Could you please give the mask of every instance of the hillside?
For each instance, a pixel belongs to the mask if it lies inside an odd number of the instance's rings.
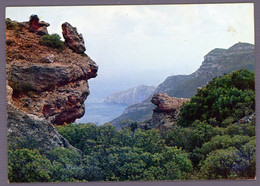
[[[118,92],[113,93],[108,96],[107,97],[105,101],[105,102],[110,103],[114,103],[130,105],[140,103],[142,102],[149,97],[153,93],[156,88],[157,87],[151,86],[141,85],[124,91]]]
[[[179,98],[189,98],[195,95],[198,88],[204,86],[211,80],[215,77],[223,75],[242,68],[254,71],[254,45],[246,43],[238,43],[227,49],[219,49],[219,48],[211,50],[208,54],[204,56],[204,60],[198,70],[193,73],[189,75],[179,75],[169,76],[164,82],[160,84],[154,92],[157,93],[166,93],[170,96],[173,96]],[[155,106],[151,102],[152,96],[151,96],[143,102],[138,104],[132,105],[126,108],[123,114],[111,121],[111,123],[118,127],[120,126],[121,122],[128,119],[136,121],[144,121],[152,118],[152,111]]]

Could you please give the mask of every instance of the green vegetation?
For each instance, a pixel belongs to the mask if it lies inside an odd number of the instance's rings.
[[[11,30],[17,30],[18,28],[18,23],[11,21],[12,20],[8,18],[5,20],[6,28],[6,29]]]
[[[19,138],[9,139],[8,162],[8,177],[10,182],[55,182],[60,181],[64,182],[75,181],[80,180],[83,176],[84,171],[81,165],[81,155],[72,149],[58,148],[46,152],[42,149],[37,150],[34,145],[27,143]],[[11,145],[10,139],[13,143],[16,139],[17,141]]]
[[[184,104],[180,112],[180,118],[177,124],[169,131],[163,133],[155,129],[147,130],[139,129],[137,123],[133,122],[119,131],[109,123],[99,126],[90,123],[84,124],[71,124],[56,127],[59,133],[63,136],[75,147],[81,150],[83,155],[72,149],[57,148],[46,152],[35,150],[31,145],[25,146],[18,143],[9,148],[9,182],[59,181],[106,181],[167,180],[210,179],[239,179],[254,178],[256,169],[256,150],[255,127],[255,118],[254,114],[255,106],[254,81],[254,74],[245,70],[240,70],[215,79],[204,88],[200,89],[190,102]]]
[[[209,82],[206,87],[199,90],[195,96],[191,98],[190,102],[185,103],[182,107],[180,113],[180,117],[178,121],[178,125],[174,126],[172,130],[168,132],[165,138],[167,145],[182,148],[189,153],[196,175],[191,178],[196,179],[218,179],[241,178],[254,178],[255,174],[255,120],[254,116],[255,108],[255,88],[254,73],[242,69],[222,77],[216,78]]]
[[[187,178],[187,173],[192,172],[192,165],[187,153],[176,147],[169,147],[165,146],[165,142],[162,138],[157,130],[134,130],[133,127],[124,129],[120,131],[116,131],[115,127],[110,124],[105,124],[99,127],[93,124],[89,123],[87,124],[73,124],[63,127],[57,127],[58,131],[74,146],[83,151],[84,154],[83,159],[84,169],[86,173],[86,177],[83,178],[90,181],[97,181],[101,180],[112,181],[139,180],[160,180],[183,179]]]
[[[60,36],[57,34],[53,34],[49,35],[45,35],[41,37],[39,42],[42,46],[43,45],[54,48],[62,50],[63,48],[64,50],[64,44],[61,40]]]
[[[220,127],[223,125],[227,125],[231,120],[236,121],[241,118],[248,115],[253,113],[255,109],[255,96],[254,91],[255,87],[254,78],[254,73],[242,69],[232,73],[223,77],[213,79],[204,89],[199,89],[196,95],[191,98],[190,102],[184,104],[181,111],[180,116],[179,124],[183,126],[189,126],[196,120],[205,121],[208,123],[214,120],[216,125]],[[229,121],[223,122],[228,119]]]

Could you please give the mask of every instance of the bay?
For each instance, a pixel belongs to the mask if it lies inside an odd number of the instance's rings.
[[[110,121],[122,114],[122,113],[124,110],[128,105],[111,103],[105,103],[101,102],[93,103],[85,102],[85,113],[83,117],[79,119],[76,120],[76,123],[86,123],[90,122],[95,124],[97,125],[101,125]]]

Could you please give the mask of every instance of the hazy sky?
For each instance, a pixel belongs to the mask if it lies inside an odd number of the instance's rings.
[[[90,81],[90,87],[91,93],[97,96],[103,96],[112,92],[130,88],[141,84],[152,85],[156,86],[164,81],[167,76],[181,74],[189,74],[198,69],[202,62],[204,56],[211,50],[215,48],[227,48],[238,42],[246,42],[254,44],[254,8],[252,3],[242,4],[219,4],[181,5],[109,6],[95,6],[39,7],[8,7],[6,10],[6,17],[19,21],[28,21],[31,14],[37,14],[41,20],[51,23],[48,28],[49,34],[56,33],[62,36],[61,24],[68,21],[72,26],[77,27],[79,33],[82,33],[86,44],[86,53],[98,64],[99,68],[98,76],[94,79]]]

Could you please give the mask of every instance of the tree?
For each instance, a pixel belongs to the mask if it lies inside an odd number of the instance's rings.
[[[8,153],[8,177],[10,182],[46,182],[50,181],[50,177],[52,166],[51,162],[44,156],[41,155],[38,150],[34,149],[35,150],[23,149],[19,149],[15,150],[9,150]]]
[[[179,124],[185,127],[191,126],[192,123],[196,120],[205,121],[208,123],[212,123],[212,118],[215,118],[216,122],[221,128],[222,122],[229,117],[233,117],[235,122],[243,117],[253,113],[255,109],[254,78],[254,73],[243,69],[241,69],[228,75],[214,79],[210,82],[203,88],[198,90],[197,94],[191,98],[190,102],[184,103],[181,109],[180,114]],[[227,121],[224,123],[225,127],[228,123]]]

